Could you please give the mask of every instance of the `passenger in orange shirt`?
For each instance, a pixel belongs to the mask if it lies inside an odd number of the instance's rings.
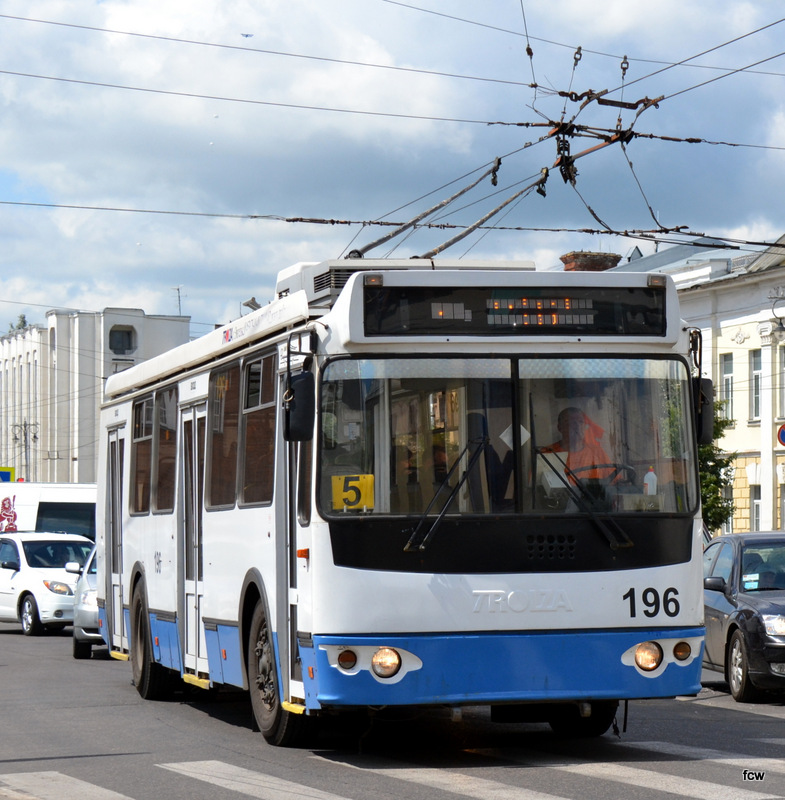
[[[542,449],[542,453],[567,453],[566,459],[567,475],[572,483],[584,479],[597,479],[617,477],[615,468],[606,466],[613,463],[598,440],[604,433],[603,429],[595,423],[578,407],[567,407],[560,412],[557,422],[557,428],[561,436],[560,440]],[[604,467],[595,469],[590,467]]]

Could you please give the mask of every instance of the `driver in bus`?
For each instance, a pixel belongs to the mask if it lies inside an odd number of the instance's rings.
[[[614,473],[613,467],[608,467],[612,462],[599,440],[604,433],[604,429],[591,420],[579,407],[566,407],[559,414],[557,423],[560,439],[549,446],[541,448],[543,453],[567,453],[566,459],[567,473],[571,482],[575,483],[580,479],[599,479],[611,477]]]

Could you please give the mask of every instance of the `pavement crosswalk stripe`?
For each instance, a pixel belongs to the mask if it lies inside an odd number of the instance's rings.
[[[259,800],[284,800],[288,798],[301,798],[306,797],[310,800],[346,800],[346,798],[332,793],[309,787],[302,784],[281,779],[259,772],[237,767],[221,761],[208,760],[202,761],[159,764],[158,766],[184,776],[236,791]]]
[[[655,752],[661,754],[683,757],[687,759],[716,763],[723,766],[728,766],[740,769],[750,769],[781,774],[785,774],[785,759],[779,758],[769,758],[754,756],[741,756],[713,749],[695,747],[666,742],[650,741],[652,742],[643,742],[625,743],[626,747]]]
[[[0,797],[4,800],[16,800],[21,797],[27,800],[131,800],[127,796],[54,771],[0,774]]]
[[[345,762],[339,762],[343,765],[359,771],[371,773],[375,776],[382,776],[452,793],[481,800],[569,800],[564,797],[486,779],[440,769],[412,767],[394,767],[380,768]],[[331,764],[337,763],[329,759],[323,759],[320,755],[313,758],[327,761]]]
[[[561,771],[593,778],[603,781],[612,781],[642,788],[672,793],[684,798],[694,798],[698,800],[763,800],[781,800],[780,796],[673,775],[608,762],[589,764],[575,764],[551,767]]]
[[[567,800],[562,797],[517,786],[449,771],[430,768],[396,768],[392,769],[372,769],[373,775],[379,775],[453,793],[481,800]]]

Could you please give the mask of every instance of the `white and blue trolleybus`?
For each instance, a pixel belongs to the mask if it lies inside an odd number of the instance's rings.
[[[113,657],[132,660],[134,682],[142,697],[162,696],[183,681],[203,688],[224,685],[248,689],[258,727],[272,744],[295,745],[318,716],[362,709],[487,706],[496,721],[546,720],[558,733],[597,736],[611,727],[620,701],[694,694],[700,689],[703,619],[697,442],[711,440],[711,386],[700,377],[700,334],[682,323],[673,281],[661,274],[538,272],[515,263],[352,259],[295,265],[279,274],[273,301],[218,330],[109,378],[101,415],[98,513],[99,603],[102,629]]]

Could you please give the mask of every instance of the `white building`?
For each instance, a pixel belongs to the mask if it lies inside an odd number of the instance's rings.
[[[785,529],[785,323],[785,241],[784,237],[763,253],[734,257],[733,251],[714,249],[721,243],[704,240],[695,245],[682,245],[619,265],[618,270],[667,272],[673,277],[679,290],[682,317],[691,325],[701,329],[703,341],[703,375],[713,379],[716,398],[724,401],[724,412],[732,424],[718,444],[725,452],[736,453],[732,498],[737,511],[725,530],[743,531]]]
[[[96,481],[98,416],[105,380],[108,376],[188,341],[190,317],[148,315],[138,309],[108,308],[100,312],[48,311],[46,326],[32,325],[0,337],[0,467],[13,467],[17,477],[32,481],[92,483]]]

